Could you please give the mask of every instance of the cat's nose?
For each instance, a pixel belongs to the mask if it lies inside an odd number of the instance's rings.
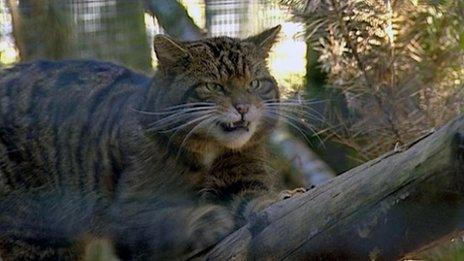
[[[235,104],[234,106],[239,113],[243,115],[244,114],[248,112],[249,110],[250,105],[248,104]]]

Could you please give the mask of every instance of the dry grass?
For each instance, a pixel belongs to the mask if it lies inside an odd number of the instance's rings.
[[[412,140],[447,122],[464,110],[464,28],[464,0],[445,0],[435,4],[426,1],[338,0],[283,0],[282,2],[292,8],[296,18],[305,23],[308,40],[318,52],[323,71],[328,73],[327,83],[329,87],[340,90],[344,95],[349,111],[348,117],[333,108],[327,113],[331,123],[328,137],[358,151],[361,162],[378,156]]]

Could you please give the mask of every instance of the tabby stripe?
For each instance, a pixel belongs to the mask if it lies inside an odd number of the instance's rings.
[[[25,157],[27,159],[31,159],[27,162],[23,162],[22,165],[25,165],[34,169],[44,169],[40,167],[40,159],[43,155],[37,152],[37,142],[31,134],[33,134],[35,128],[34,127],[37,121],[38,116],[33,111],[34,101],[36,97],[34,93],[37,88],[37,80],[35,82],[28,84],[26,88],[18,91],[18,94],[25,98],[20,99],[17,111],[21,111],[26,117],[22,117],[24,119],[28,118],[32,120],[24,121],[22,128],[23,134],[22,147],[22,151],[24,151]],[[25,171],[21,171],[21,175],[24,176],[25,184],[25,188],[31,186],[35,187],[41,183],[40,179],[43,179],[46,174],[40,176],[33,179],[27,179],[29,174]]]
[[[64,192],[63,179],[62,173],[68,174],[64,171],[59,171],[62,163],[62,154],[59,148],[59,128],[58,130],[59,112],[60,114],[59,106],[57,106],[58,100],[53,99],[49,99],[47,106],[45,106],[45,113],[49,114],[51,133],[52,131],[51,137],[52,136],[51,144],[46,144],[49,148],[51,156],[49,158],[53,160],[54,170],[54,176],[55,184],[58,188],[58,191],[62,193]],[[45,71],[52,65],[52,63],[42,62],[38,62],[37,67]]]
[[[13,189],[15,189],[15,184],[12,176],[13,172],[11,164],[8,163],[13,161],[9,158],[9,148],[7,144],[8,144],[5,138],[7,134],[2,134],[0,131],[0,141],[3,145],[5,154],[3,158],[6,160],[0,162],[0,166],[2,170],[2,174],[4,174],[6,179],[6,183]]]
[[[109,101],[104,101],[106,102],[100,106],[105,109],[100,111],[102,115],[108,115],[102,119],[104,119],[102,123],[98,122],[98,124],[92,127],[99,129],[99,131],[96,137],[94,146],[96,155],[93,161],[93,181],[94,179],[93,187],[93,191],[101,191],[101,179],[103,174],[109,174],[107,173],[103,173],[103,169],[101,168],[102,162],[106,162],[108,160],[106,152],[108,148],[108,143],[102,143],[102,141],[109,141],[110,137],[104,138],[105,135],[110,135],[111,130],[108,126],[113,124],[115,120],[113,108],[117,108],[117,113],[121,112],[121,102],[114,104],[116,99],[116,103],[121,95],[119,94],[113,94]],[[102,185],[108,185],[108,193],[112,188],[114,184],[110,184],[104,180],[105,183]],[[96,117],[101,119],[100,114]],[[102,177],[105,178],[113,178],[111,177]],[[127,95],[126,92],[122,94]],[[113,173],[108,173],[111,175]]]
[[[35,142],[29,149],[37,148],[38,152],[33,154],[37,157],[40,157],[41,162],[39,162],[40,169],[44,172],[44,178],[47,183],[56,176],[53,172],[53,168],[51,166],[51,160],[48,153],[49,149],[46,148],[50,146],[46,141],[44,145],[44,139],[49,137],[46,133],[42,133],[45,135],[41,135],[41,129],[47,128],[49,126],[40,126],[40,122],[41,120],[40,115],[36,112],[45,111],[43,107],[46,107],[46,103],[42,108],[38,102],[40,97],[43,97],[45,90],[43,89],[41,84],[35,84],[32,88],[32,92],[30,104],[28,111],[32,116],[33,121],[30,125],[29,133],[35,133],[36,137],[33,137]],[[57,185],[57,183],[53,183],[53,185]],[[45,129],[45,132],[48,130]]]
[[[129,78],[130,74],[128,70],[124,70],[123,72],[116,77],[110,83],[103,87],[93,96],[88,110],[87,111],[86,120],[81,129],[79,140],[79,144],[76,151],[80,163],[79,166],[79,171],[78,175],[79,179],[79,186],[81,191],[84,192],[84,185],[85,173],[90,170],[85,170],[83,164],[85,158],[83,154],[83,149],[85,137],[87,136],[87,132],[90,131],[93,120],[93,117],[92,117],[101,103],[102,99],[106,97],[113,89],[114,85],[119,81],[124,82]]]
[[[59,163],[57,157],[56,158],[58,148],[57,141],[55,134],[56,135],[55,131],[53,127],[53,123],[47,121],[48,126],[47,127],[47,134],[49,135],[49,139],[46,141],[52,143],[43,145],[48,148],[47,151],[47,157],[49,161],[51,161],[50,165],[53,165],[51,174],[53,175],[52,179],[54,180],[54,185],[58,187],[58,191],[61,191],[62,186],[58,170]],[[48,100],[44,106],[44,111],[48,114],[50,114],[53,110],[53,104],[52,99],[48,99]],[[47,117],[50,119],[53,117]]]
[[[118,109],[114,114],[109,123],[108,132],[110,143],[108,144],[108,148],[109,152],[108,155],[110,163],[112,176],[111,185],[110,191],[114,193],[119,183],[119,181],[123,167],[117,165],[120,161],[120,159],[116,159],[115,153],[120,152],[119,144],[112,144],[117,141],[117,132],[120,128],[116,125],[118,122],[119,117],[123,117],[123,109],[129,107],[125,105],[131,100],[133,92],[126,92],[119,95],[126,98],[121,98],[121,102],[116,105]]]
[[[104,173],[103,172],[103,168],[101,167],[104,163],[104,158],[105,158],[103,154],[105,150],[105,145],[107,144],[101,143],[107,140],[103,137],[107,131],[107,127],[108,123],[112,117],[112,115],[108,114],[106,110],[110,110],[115,107],[110,104],[105,103],[101,106],[106,109],[102,111],[102,115],[107,115],[107,117],[102,117],[104,118],[103,123],[97,122],[97,126],[93,126],[98,128],[99,130],[98,134],[96,135],[96,139],[91,141],[94,153],[94,157],[92,159],[93,173],[89,173],[89,180],[92,176],[93,182],[93,186],[92,190],[101,192],[101,177]]]
[[[206,41],[204,43],[206,44],[213,53],[213,54],[215,57],[219,57],[221,53],[221,50],[214,44],[210,42]]]
[[[53,146],[55,149],[55,168],[57,172],[57,176],[59,188],[61,193],[64,193],[63,179],[66,174],[66,173],[62,168],[63,161],[63,157],[61,152],[60,150],[61,146],[60,145],[59,126],[60,126],[58,122],[59,118],[59,114],[60,110],[53,102],[51,107],[54,107],[53,119],[53,123],[51,124],[53,127]]]
[[[220,58],[220,60],[223,66],[222,66],[225,70],[229,75],[233,75],[235,70],[234,66],[223,53]]]
[[[242,75],[246,75],[246,73],[248,70],[248,65],[246,61],[247,60],[243,61],[243,58],[241,58],[241,71]]]
[[[8,126],[10,121],[13,125],[14,123],[15,113],[18,109],[13,106],[17,105],[12,101],[15,101],[17,95],[13,94],[20,94],[20,88],[15,84],[6,84],[7,90],[6,97],[8,97],[10,102],[7,111],[6,115],[4,122],[5,138],[5,142],[7,149],[7,156],[10,162],[13,162],[13,166],[10,168],[18,168],[20,163],[24,157],[23,156],[20,149],[15,145],[19,142],[10,139],[6,137],[15,137],[13,134],[15,130],[9,130]],[[16,171],[12,170],[11,174],[14,175],[11,180],[14,180],[14,184],[19,184],[23,183],[24,179],[22,179],[22,175],[15,175]],[[17,87],[16,88],[16,92],[14,92],[13,86]],[[17,81],[15,78],[13,82]],[[15,186],[12,187],[15,188]]]
[[[62,125],[63,127],[61,138],[62,143],[59,147],[64,149],[63,153],[65,157],[62,176],[66,178],[67,183],[65,185],[69,186],[72,188],[77,185],[79,189],[79,192],[83,192],[80,184],[82,172],[79,168],[80,163],[77,156],[74,152],[75,148],[79,146],[83,142],[78,138],[78,133],[75,131],[80,129],[76,122],[69,121],[69,119],[65,119],[66,123]],[[76,104],[70,104],[68,108],[68,115],[72,115],[76,110],[79,106]],[[75,179],[77,176],[77,180]]]
[[[191,43],[193,44],[189,44],[188,47],[193,48],[202,47],[205,45],[202,43]]]
[[[2,169],[4,169],[4,173],[7,180],[11,188],[15,189],[13,178],[11,175],[12,173],[11,166],[9,157],[9,153],[11,145],[8,145],[6,138],[9,137],[8,131],[6,131],[7,125],[8,124],[7,117],[10,116],[11,106],[12,101],[11,96],[11,86],[16,86],[15,82],[17,81],[16,77],[15,79],[11,80],[4,85],[5,90],[6,89],[4,97],[8,98],[9,102],[9,105],[5,112],[2,112],[3,127],[5,128],[1,129],[0,130],[0,140],[4,146],[5,148],[5,158],[9,158],[7,159],[5,161],[4,168],[2,163]]]
[[[106,115],[110,115],[102,126],[101,130],[98,135],[99,140],[105,140],[113,141],[111,134],[112,130],[117,127],[115,126],[118,121],[120,115],[122,115],[122,112],[125,107],[124,105],[131,96],[132,90],[129,90],[116,95],[110,100],[115,100],[115,102],[112,102],[104,107],[108,108],[112,112]],[[96,168],[101,165],[101,161],[97,160],[95,164],[95,175],[94,179],[95,181],[94,190],[99,189],[100,185],[101,175],[102,173]],[[116,173],[112,171],[111,176],[111,184],[108,185],[112,186],[108,188],[110,192],[114,192],[119,178],[120,173]],[[102,151],[104,149],[98,150],[98,158],[102,159],[112,160],[107,158],[110,156]],[[110,144],[104,144],[106,148],[104,151],[111,152]],[[106,139],[103,138],[104,135],[109,135]],[[116,111],[112,110],[117,107]],[[112,152],[107,154],[113,154]],[[99,148],[102,146],[100,144]],[[113,166],[113,164],[110,165]]]

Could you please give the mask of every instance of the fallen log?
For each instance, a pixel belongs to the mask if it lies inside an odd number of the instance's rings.
[[[437,131],[406,146],[351,170],[325,184],[297,197],[279,202],[266,209],[245,226],[228,236],[203,256],[208,260],[312,260],[316,259],[345,260],[393,260],[430,246],[443,239],[451,237],[464,231],[464,117],[460,117]]]

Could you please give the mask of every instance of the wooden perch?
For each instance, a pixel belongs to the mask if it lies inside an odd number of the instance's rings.
[[[432,245],[442,239],[448,238],[464,231],[464,117],[460,117],[438,131],[411,144],[406,147],[364,164],[341,175],[324,185],[316,188],[300,196],[276,203],[258,215],[253,221],[227,237],[205,255],[205,259],[220,260],[279,260],[283,259],[298,260],[328,259],[333,260],[393,260]]]

